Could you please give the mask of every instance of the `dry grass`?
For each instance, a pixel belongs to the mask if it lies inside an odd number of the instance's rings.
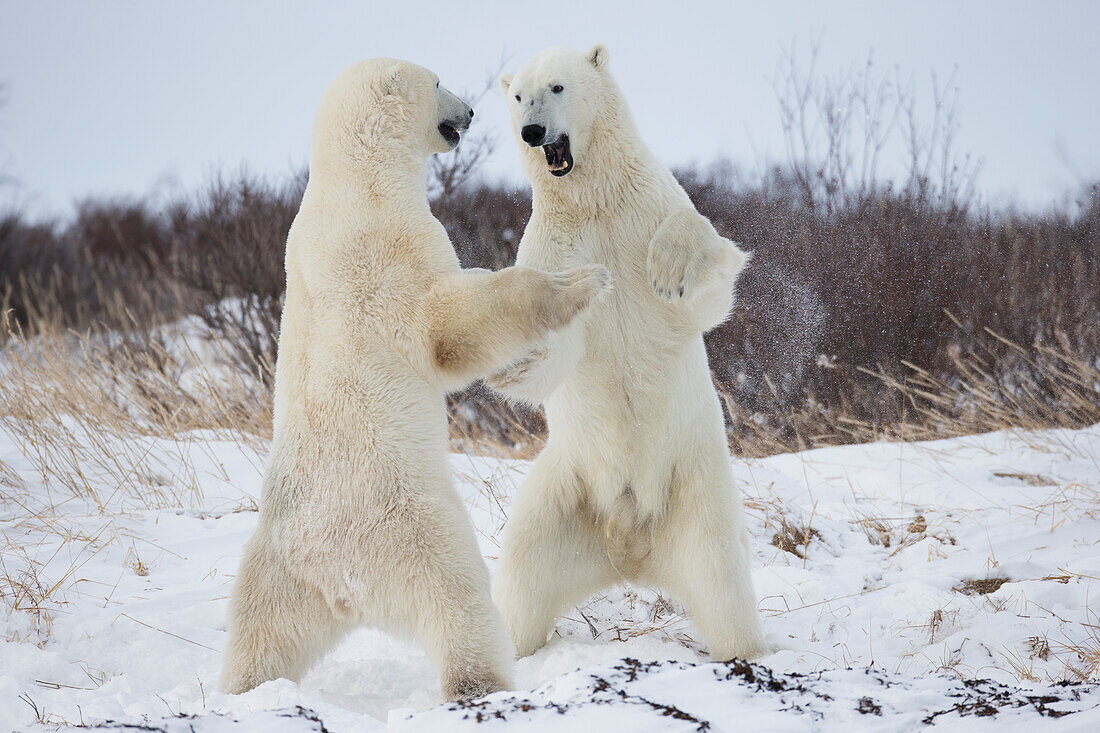
[[[192,352],[174,353],[165,341],[149,337],[67,335],[41,336],[29,342],[16,333],[5,352],[4,389],[0,395],[0,427],[16,440],[42,480],[48,503],[54,507],[76,498],[102,513],[125,507],[158,508],[191,506],[203,498],[187,454],[204,449],[204,441],[196,438],[194,430],[213,430],[219,439],[237,441],[256,455],[265,449],[264,439],[269,435],[269,394],[231,370],[211,371],[211,366]]]
[[[1021,434],[1053,428],[1080,428],[1100,423],[1100,362],[1061,348],[1036,344],[1026,348],[988,330],[966,338],[974,352],[953,352],[951,373],[938,376],[907,361],[890,369],[855,368],[837,378],[837,397],[827,403],[809,394],[804,402],[788,408],[756,411],[741,404],[727,385],[715,380],[726,414],[728,441],[732,454],[750,459],[820,447],[881,441],[924,441],[997,431],[1013,431]],[[543,414],[514,406],[485,388],[476,387],[449,398],[452,446],[455,451],[528,459],[538,454],[546,440]],[[868,409],[868,405],[894,404],[890,411]],[[1030,483],[1045,480],[1041,475],[1020,478]]]
[[[758,457],[825,446],[890,440],[915,442],[1006,430],[1023,433],[1054,428],[1080,428],[1100,423],[1100,362],[1064,349],[1037,344],[1026,348],[988,330],[967,338],[974,352],[953,352],[951,372],[940,376],[907,361],[890,370],[858,368],[838,401],[827,404],[810,396],[798,407],[768,412],[753,412],[740,405],[729,391],[718,385],[728,416],[729,443],[735,455]],[[894,402],[893,419],[868,419],[865,404]],[[872,377],[874,386],[869,386],[862,377]]]
[[[770,544],[785,552],[791,553],[802,560],[806,559],[809,546],[814,539],[820,539],[820,534],[809,525],[793,522],[785,515],[779,515],[779,530],[773,534]]]
[[[1001,586],[1010,581],[1008,577],[989,577],[991,578],[970,579],[966,579],[953,588],[953,590],[964,595],[986,595],[997,592]]]
[[[1090,681],[1095,679],[1097,674],[1100,670],[1100,634],[1094,625],[1090,630],[1090,634],[1085,640],[1076,642],[1057,642],[1058,656],[1066,664],[1067,678],[1073,681]]]
[[[170,437],[200,429],[225,431],[253,444],[270,435],[270,395],[257,378],[242,377],[229,361],[219,333],[204,331],[195,325],[135,328],[126,332],[43,332],[29,339],[17,325],[7,322],[8,340],[1,365],[6,387],[0,395],[0,424],[37,445],[38,430],[45,442],[58,433],[80,428],[94,434],[121,437]]]
[[[1095,625],[1087,625],[1087,632],[1082,638],[1075,640],[1052,640],[1045,636],[1032,636],[1025,639],[1015,648],[1005,648],[1000,652],[1007,665],[1020,680],[1035,683],[1093,682],[1100,671],[1100,633]],[[1047,671],[1041,677],[1035,670],[1035,660],[1046,663],[1055,662],[1061,664],[1061,671],[1054,673]]]
[[[534,411],[512,403],[479,384],[447,398],[451,450],[461,453],[523,459],[533,459],[541,450],[545,442],[546,428],[544,416],[541,411]]]
[[[21,612],[29,623],[16,627],[15,636],[44,642],[49,635],[52,614],[63,606],[65,592],[81,582],[77,570],[109,545],[131,546],[125,563],[137,574],[148,569],[132,548],[130,518],[143,510],[202,506],[201,471],[211,471],[209,439],[235,442],[260,468],[269,432],[270,397],[259,379],[248,380],[236,369],[218,367],[221,350],[215,340],[185,340],[167,328],[125,334],[56,332],[42,327],[33,339],[9,322],[9,338],[0,356],[0,430],[16,442],[31,473],[41,477],[41,489],[30,492],[14,468],[0,462],[0,600],[8,610]],[[201,357],[189,344],[204,350]]]

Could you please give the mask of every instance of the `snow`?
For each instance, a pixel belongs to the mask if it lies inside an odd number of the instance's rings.
[[[754,578],[772,654],[755,663],[710,664],[698,634],[676,604],[648,589],[616,587],[565,614],[547,647],[516,665],[516,688],[468,705],[440,704],[437,673],[417,646],[365,628],[352,634],[298,684],[279,679],[238,697],[217,692],[227,601],[242,546],[254,528],[264,452],[212,431],[189,433],[174,440],[147,438],[116,446],[142,479],[124,481],[104,467],[85,471],[81,491],[44,479],[39,456],[15,434],[0,431],[0,599],[0,726],[5,730],[56,730],[78,725],[147,726],[166,731],[415,731],[500,729],[522,723],[531,730],[840,730],[912,730],[928,722],[946,730],[1100,729],[1100,687],[1056,682],[1096,681],[1100,639],[1095,597],[1100,591],[1100,425],[1088,429],[990,434],[924,443],[883,443],[822,449],[755,460],[732,460],[744,494],[756,565]],[[529,468],[527,462],[454,454],[453,466],[491,570],[508,502]]]

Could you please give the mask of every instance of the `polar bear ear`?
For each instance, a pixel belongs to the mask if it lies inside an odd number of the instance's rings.
[[[604,44],[595,44],[585,54],[586,59],[597,69],[606,67],[609,60],[609,52],[607,48]]]
[[[501,88],[503,92],[507,95],[514,77],[512,74],[503,73],[505,74],[501,74],[498,80]]]
[[[408,69],[406,64],[400,63],[396,63],[385,70],[383,87],[384,93],[390,95],[401,95],[406,91],[408,83]]]

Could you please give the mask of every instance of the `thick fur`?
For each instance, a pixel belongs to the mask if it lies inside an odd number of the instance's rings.
[[[418,639],[439,667],[446,699],[481,697],[508,685],[513,647],[490,597],[488,573],[448,467],[444,393],[503,366],[573,318],[608,284],[606,269],[591,266],[556,275],[516,266],[499,272],[462,271],[444,229],[429,211],[425,187],[426,164],[431,153],[451,149],[438,124],[470,109],[438,86],[433,73],[404,62],[381,59],[354,65],[334,82],[321,101],[312,136],[310,180],[286,246],[287,289],[275,381],[273,446],[265,473],[258,528],[246,547],[232,599],[221,689],[238,694],[275,677],[296,680],[348,630],[364,623]]]
[[[533,213],[519,246],[519,264],[552,269],[599,262],[607,265],[616,281],[615,291],[579,320],[491,379],[492,385],[517,399],[545,405],[550,436],[511,508],[493,592],[521,657],[541,648],[557,617],[570,605],[615,582],[627,580],[662,588],[684,602],[716,659],[753,658],[765,650],[750,570],[750,557],[740,495],[732,475],[719,400],[712,385],[702,334],[725,320],[731,307],[734,282],[747,257],[699,214],[668,170],[657,163],[641,140],[622,95],[609,72],[607,48],[598,45],[585,54],[553,48],[535,57],[514,76],[501,77],[517,137],[525,124],[545,126],[549,140],[568,134],[575,164],[566,176],[551,176],[543,150],[520,143],[525,169],[533,187]]]

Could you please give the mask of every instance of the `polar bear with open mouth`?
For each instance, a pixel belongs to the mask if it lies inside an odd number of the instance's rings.
[[[702,335],[725,320],[732,305],[734,282],[747,256],[700,215],[668,169],[658,163],[640,138],[624,98],[608,68],[608,49],[598,44],[584,53],[554,47],[534,57],[517,74],[501,76],[525,170],[533,188],[533,211],[517,252],[519,265],[553,270],[599,262],[610,268],[616,289],[583,317],[492,378],[490,384],[514,398],[545,406],[550,435],[511,507],[493,591],[520,657],[541,648],[560,613],[598,590],[623,580],[659,587],[683,602],[716,659],[753,658],[766,650],[750,570],[750,555],[740,495],[734,483],[719,400],[712,383]]]

